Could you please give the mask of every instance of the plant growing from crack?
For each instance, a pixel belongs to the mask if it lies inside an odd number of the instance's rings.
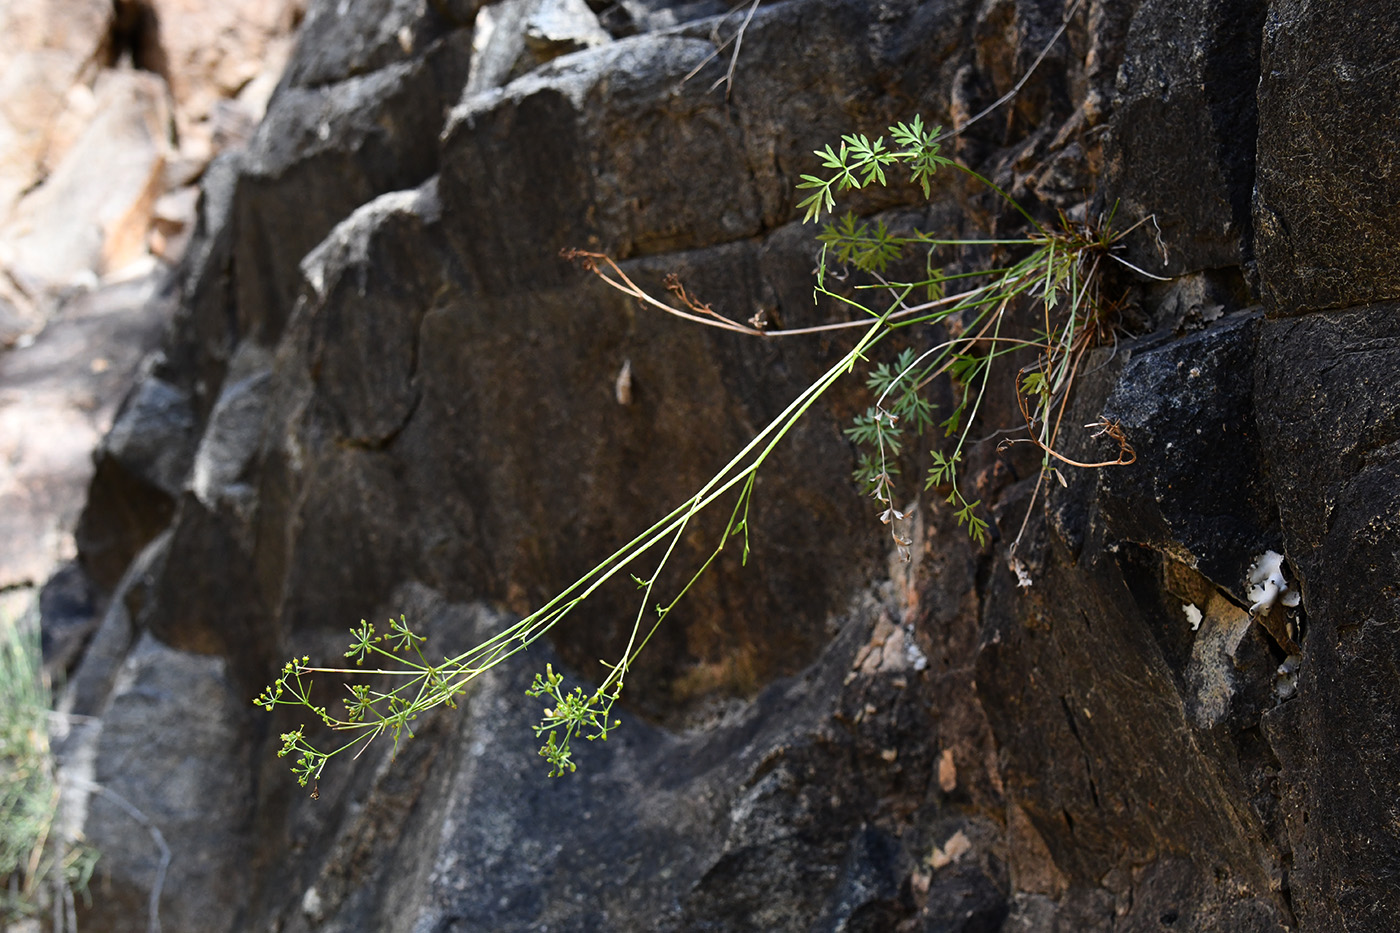
[[[676,279],[667,280],[673,303],[652,297],[606,255],[575,250],[565,253],[610,285],[654,308],[697,323],[764,339],[854,329],[858,337],[840,360],[802,392],[697,492],[536,611],[468,651],[432,662],[424,652],[425,641],[401,616],[385,633],[362,621],[346,653],[355,667],[316,667],[305,657],[287,663],[276,681],[254,701],[269,712],[283,704],[307,708],[330,730],[350,737],[330,751],[321,751],[300,728],[282,735],[282,755],[294,757],[293,771],[302,785],[318,780],[329,760],[387,734],[394,742],[411,733],[416,716],[454,701],[475,678],[535,643],[606,582],[626,572],[641,591],[627,646],[596,689],[568,688],[551,666],[526,691],[546,704],[535,731],[553,777],[573,771],[572,741],[605,739],[619,723],[612,713],[633,663],[668,615],[735,537],[742,540],[742,560],[749,556],[748,517],[756,474],[777,445],[829,389],[867,360],[874,346],[902,328],[940,323],[949,337],[921,350],[909,349],[869,370],[866,382],[877,398],[846,432],[861,450],[855,478],[874,499],[900,553],[907,560],[911,541],[901,532],[904,515],[895,505],[896,460],[907,444],[939,425],[954,440],[950,451],[933,450],[926,486],[937,488],[976,543],[986,545],[990,528],[959,474],[993,375],[1013,352],[1034,358],[1013,375],[1027,434],[1008,443],[1030,443],[1042,451],[1041,477],[1058,476],[1060,465],[1095,467],[1132,463],[1136,455],[1116,424],[1091,425],[1117,449],[1109,458],[1091,462],[1073,460],[1057,449],[1075,380],[1087,353],[1111,336],[1110,307],[1101,296],[1101,272],[1109,259],[1129,265],[1114,252],[1128,231],[1112,232],[1111,217],[1045,227],[991,181],[941,153],[942,131],[917,119],[890,128],[890,139],[853,134],[816,152],[825,172],[801,177],[803,221],[821,220],[845,191],[890,183],[890,172],[903,170],[928,198],[936,173],[952,168],[986,187],[1030,225],[1026,236],[988,239],[947,239],[920,232],[895,236],[882,221],[864,222],[849,214],[824,228],[815,291],[854,311],[850,320],[782,331],[732,320],[691,296]],[[657,584],[694,517],[733,493],[730,517],[713,550],[670,598],[658,600]],[[312,699],[312,676],[342,677],[370,674],[390,680],[388,689],[348,684],[341,714]],[[945,249],[990,251],[1008,260],[972,271],[944,271],[933,260]],[[956,402],[940,422],[924,390],[943,375],[951,378]],[[913,249],[925,251],[924,275],[907,281],[886,277],[891,264]],[[850,292],[835,290],[834,273],[852,267],[873,279]],[[1042,326],[1031,334],[1018,333],[1011,312],[1034,305]]]
[[[37,622],[24,619],[13,622],[0,615],[0,926],[15,923],[38,914],[47,898],[55,907],[53,929],[74,928],[73,892],[86,896],[88,883],[97,858],[95,850],[80,844],[68,845],[54,833],[59,807],[59,793],[49,741],[50,694],[42,669],[42,654]]]

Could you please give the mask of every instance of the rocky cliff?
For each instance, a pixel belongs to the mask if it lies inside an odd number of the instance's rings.
[[[78,536],[81,563],[108,607],[66,690],[64,710],[88,716],[61,749],[74,788],[99,786],[73,817],[103,856],[86,922],[91,929],[145,930],[152,899],[164,931],[281,930],[1382,931],[1396,916],[1400,527],[1400,275],[1383,255],[1400,233],[1395,24],[1385,4],[1262,0],[881,0],[790,0],[731,10],[719,2],[329,1],[311,3],[281,83],[248,146],[219,157],[204,174],[197,227],[176,279],[176,320],[103,444]],[[559,259],[567,246],[606,251],[658,293],[667,272],[728,316],[819,324],[840,309],[812,302],[813,228],[799,224],[794,187],[817,146],[917,114],[963,131],[949,150],[1042,216],[1105,211],[1154,220],[1131,238],[1129,260],[1161,281],[1118,270],[1125,324],[1078,383],[1073,418],[1117,420],[1139,455],[1131,467],[1073,471],[1036,499],[1037,459],[981,442],[968,460],[995,539],[975,547],[939,495],[912,501],[912,560],[900,562],[849,478],[855,454],[841,430],[869,399],[854,379],[797,427],[760,476],[747,567],[726,555],[658,634],[629,681],[623,728],[584,751],[579,774],[551,782],[535,753],[528,679],[547,660],[587,681],[625,640],[629,594],[599,594],[539,648],[478,679],[457,710],[432,713],[393,759],[387,742],[328,770],[311,800],[273,754],[293,716],[268,717],[250,703],[287,655],[338,656],[355,621],[406,613],[446,652],[473,643],[544,600],[688,495],[844,351],[842,336],[771,341],[690,326],[648,311]],[[1017,229],[974,184],[946,178],[926,206],[912,189],[854,201],[859,210],[956,236]],[[1261,625],[1250,616],[1249,567],[1267,549],[1281,553],[1303,603]],[[1010,390],[986,403],[1000,427],[1020,423]],[[1005,551],[1029,508],[1019,575]],[[682,547],[702,558],[715,527],[701,524]]]

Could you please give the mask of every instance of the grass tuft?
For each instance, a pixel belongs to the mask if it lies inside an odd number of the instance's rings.
[[[84,894],[96,860],[96,853],[86,846],[67,846],[52,836],[60,800],[49,743],[50,690],[43,672],[41,644],[37,621],[31,615],[12,620],[0,614],[0,880],[0,924],[9,924],[34,916],[48,904],[71,905],[74,890]],[[71,916],[71,912],[55,911],[55,917]]]

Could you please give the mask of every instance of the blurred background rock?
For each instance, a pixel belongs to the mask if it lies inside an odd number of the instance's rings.
[[[284,67],[303,8],[302,0],[36,0],[4,0],[0,10],[0,216],[0,590],[23,603],[74,550],[71,534],[92,469],[91,451],[108,428],[141,360],[155,347],[171,308],[162,285],[185,249],[195,219],[200,179],[216,153],[242,145],[261,117]]]
[[[55,748],[76,801],[62,830],[103,852],[85,930],[275,930],[997,931],[1391,931],[1400,903],[1395,783],[1400,772],[1400,603],[1400,272],[1390,255],[1400,234],[1395,16],[1383,0],[775,0],[753,6],[706,0],[323,0],[208,4],[89,2],[6,5],[0,29],[0,618],[41,609],[49,670],[67,672]],[[386,743],[325,774],[312,801],[272,753],[297,717],[262,715],[249,702],[288,654],[337,657],[355,620],[404,613],[447,651],[474,643],[547,598],[686,495],[840,355],[836,343],[754,342],[658,320],[558,259],[561,246],[606,249],[653,289],[672,271],[715,307],[802,327],[832,312],[812,304],[813,230],[799,223],[793,187],[820,145],[913,116],[965,131],[946,150],[1045,218],[1105,211],[1157,223],[1127,243],[1132,262],[1173,278],[1150,286],[1118,269],[1137,325],[1076,383],[1075,425],[1105,414],[1121,423],[1140,454],[1133,468],[1072,473],[1029,514],[1020,581],[1004,550],[1025,517],[1040,467],[979,444],[966,463],[998,539],[974,548],[938,496],[912,503],[912,562],[899,565],[850,482],[849,416],[870,402],[858,384],[836,388],[775,453],[750,516],[754,558],[715,566],[629,674],[626,726],[568,781],[548,782],[528,730],[530,669],[549,661],[585,684],[625,639],[633,593],[596,595],[552,640],[475,682],[459,713],[425,716],[395,762]],[[852,201],[863,214],[953,237],[981,231],[988,202],[951,172],[930,203],[891,190]],[[1282,552],[1302,590],[1296,654],[1248,617],[1247,568],[1266,549]],[[1009,384],[990,390],[983,416],[1009,430],[1024,424]],[[725,86],[737,29],[752,8],[741,53]]]

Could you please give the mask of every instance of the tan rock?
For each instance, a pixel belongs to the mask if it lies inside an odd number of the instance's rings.
[[[92,449],[111,425],[117,408],[132,383],[140,361],[154,343],[170,311],[152,299],[160,280],[154,275],[142,280],[104,288],[78,298],[66,307],[64,315],[30,341],[0,352],[0,588],[42,584],[60,562],[74,556],[73,530],[93,471]]]
[[[0,25],[4,28],[7,41],[4,48],[12,50],[47,49],[90,58],[105,45],[113,14],[113,4],[107,0],[34,0],[34,2],[17,3],[13,2],[0,5]],[[0,58],[7,57],[1,51]]]
[[[945,747],[940,756],[937,767],[937,779],[941,790],[946,793],[951,793],[957,788],[957,770],[953,750]]]
[[[0,235],[5,242],[10,274],[31,294],[59,289],[76,281],[114,271],[143,255],[154,206],[163,189],[163,169],[170,152],[171,119],[164,82],[153,73],[134,71],[109,71],[102,74],[95,90],[98,115],[44,183],[22,199]]]
[[[941,846],[936,846],[925,862],[931,869],[938,870],[958,861],[972,849],[972,843],[962,830],[959,830]]]
[[[151,6],[154,11],[163,63],[178,110],[192,123],[205,120],[218,100],[232,98],[264,71],[265,63],[285,55],[285,41],[304,10],[304,0],[228,0],[219,3],[208,0],[153,0]],[[274,71],[280,75],[281,64]]]
[[[1068,886],[1067,880],[1056,865],[1045,841],[1021,806],[1011,802],[1007,810],[1007,827],[1009,866],[1013,881],[1017,889],[1057,898],[1061,897]]]
[[[0,34],[5,37],[0,46],[0,216],[5,215],[18,198],[43,177],[47,167],[55,164],[77,137],[71,122],[62,121],[73,87],[87,84],[105,62],[114,8],[109,0],[34,0],[0,4]]]

